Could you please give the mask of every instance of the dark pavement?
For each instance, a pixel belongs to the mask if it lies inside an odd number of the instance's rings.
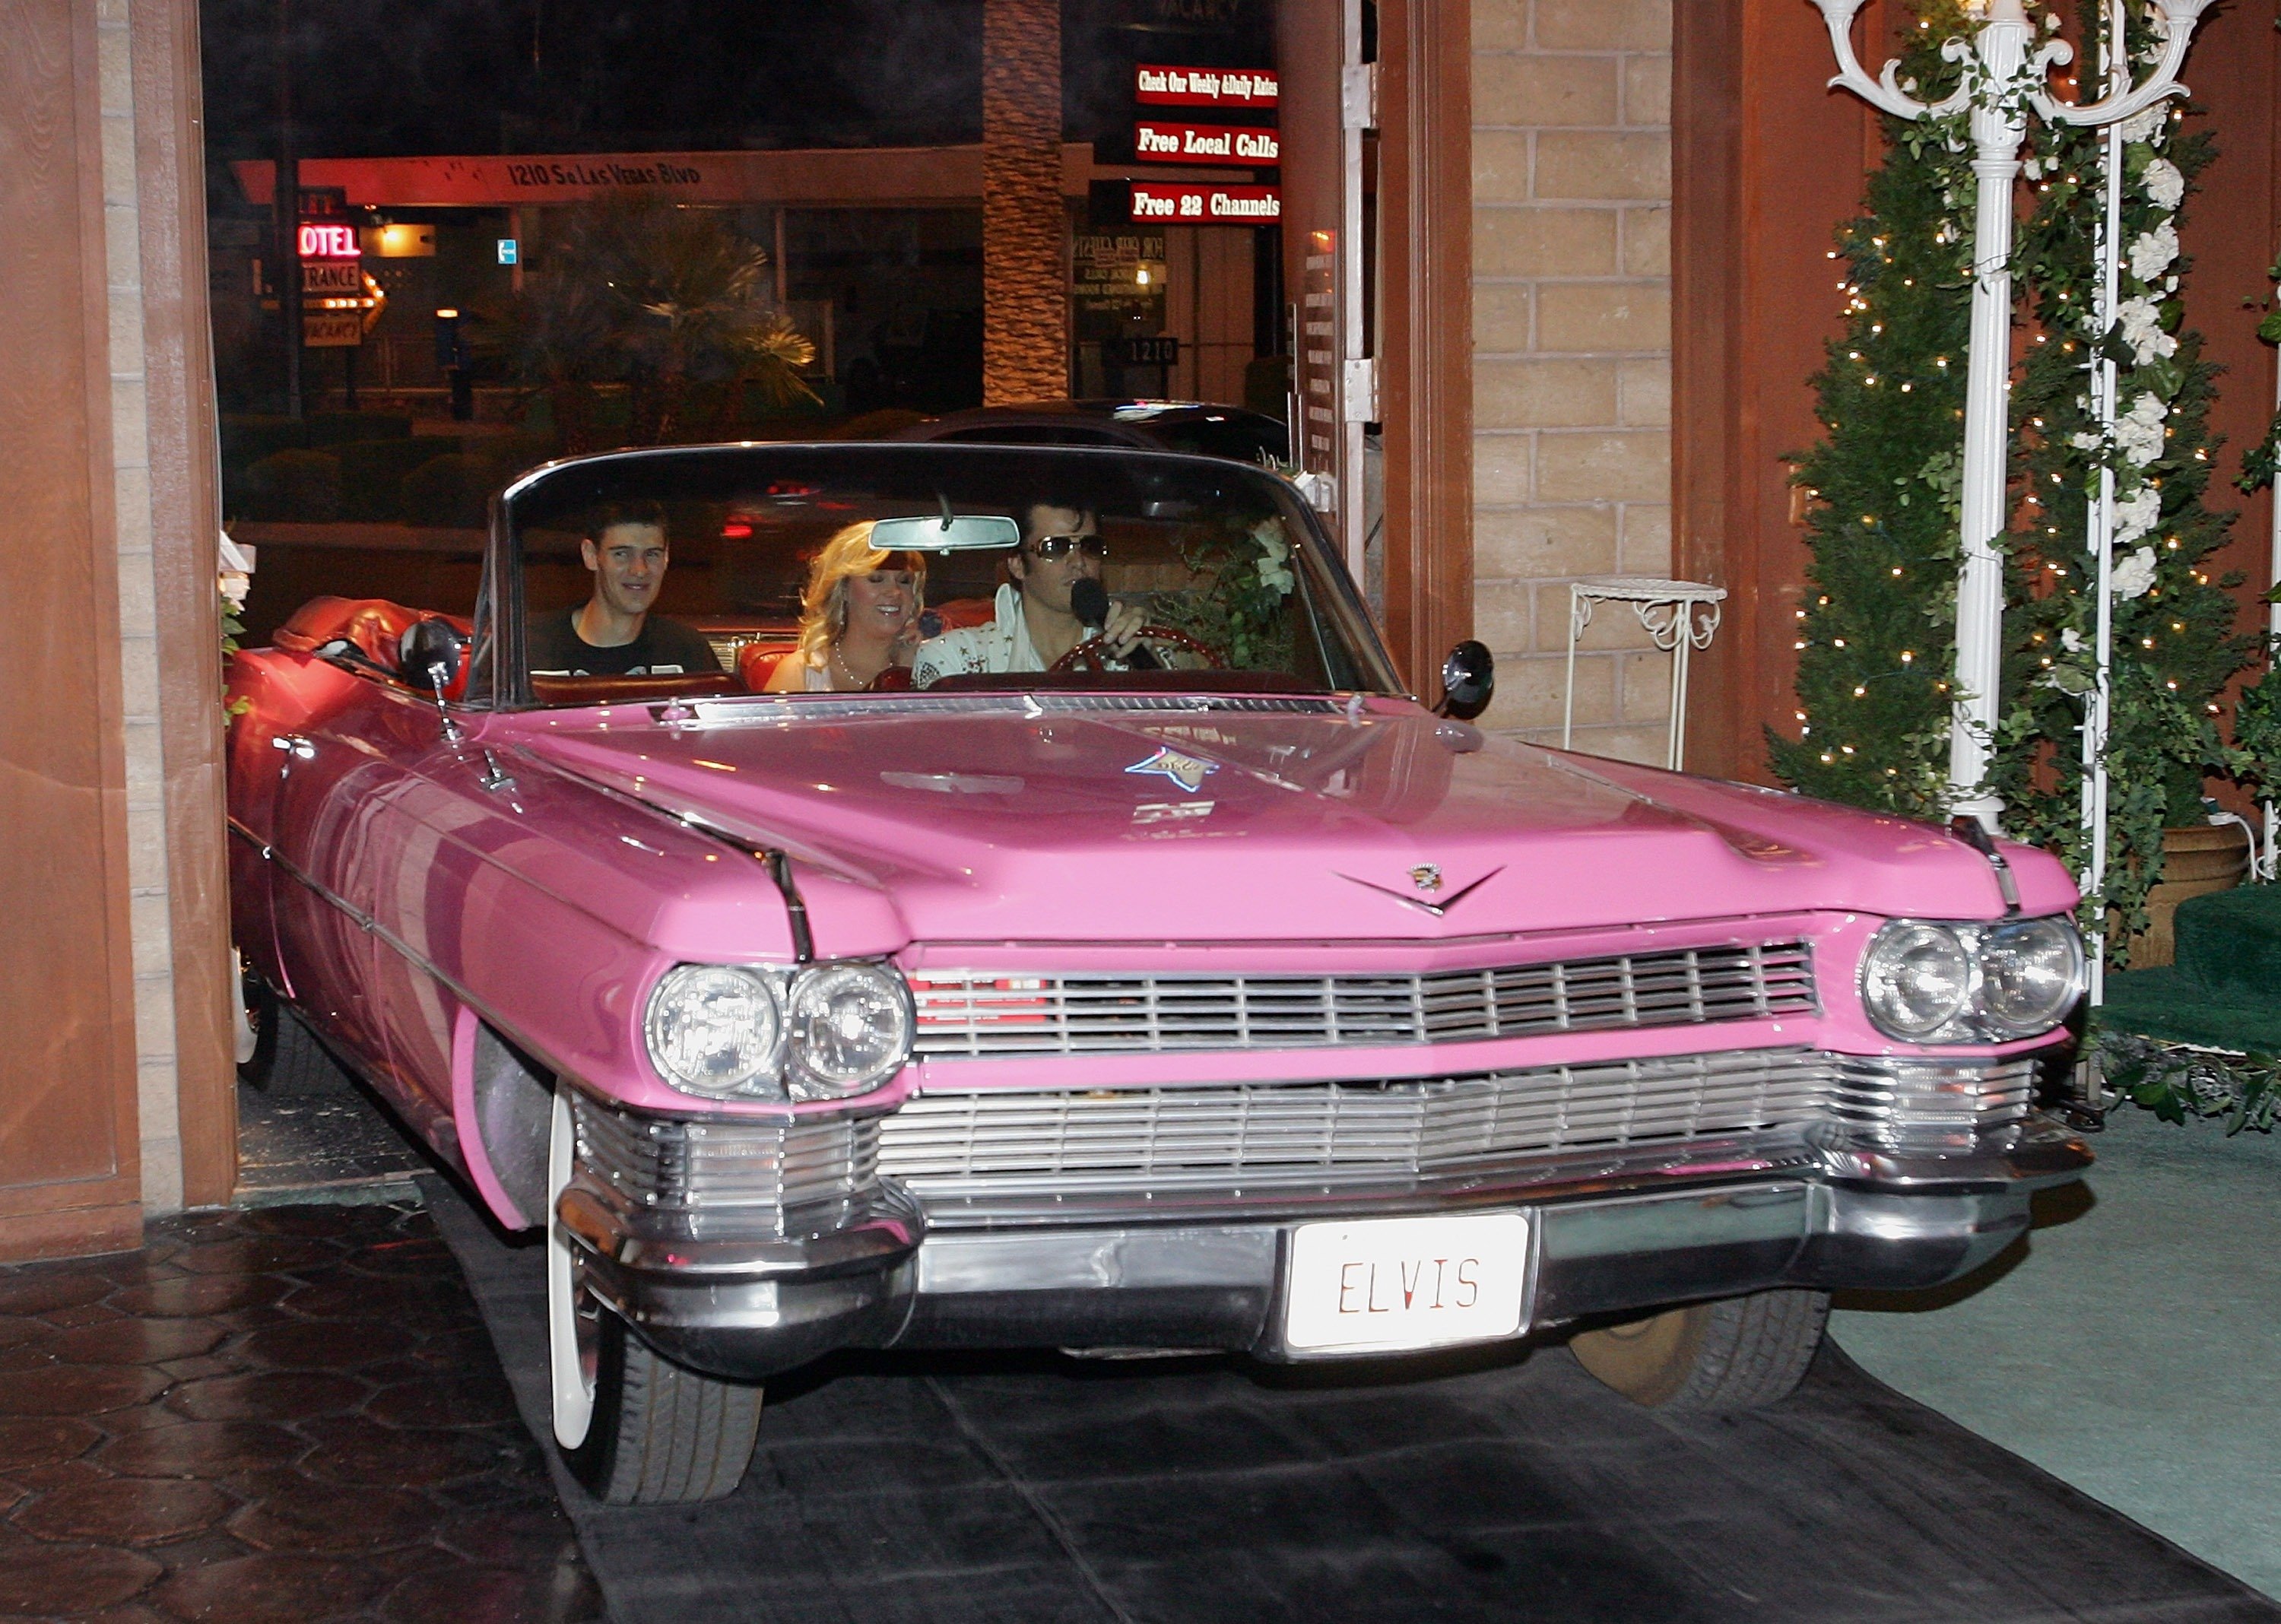
[[[386,1620],[400,1624],[495,1624],[599,1619],[602,1609],[535,1445],[519,1419],[469,1293],[425,1211],[404,1205],[284,1207],[194,1215],[152,1224],[141,1253],[0,1268],[0,1617],[140,1621],[213,1620],[248,1624]]]
[[[620,1624],[1217,1624],[1222,1620],[1897,1620],[2281,1621],[2281,1607],[2050,1476],[1875,1382],[1832,1349],[1786,1404],[1750,1417],[1662,1419],[1607,1392],[1557,1347],[1512,1360],[1450,1359],[1421,1380],[1384,1372],[1270,1370],[1221,1358],[1102,1365],[1050,1356],[847,1357],[774,1386],[754,1469],[737,1496],[708,1506],[600,1508],[558,1475],[588,1559]],[[543,1281],[538,1249],[501,1240],[441,1179],[421,1181],[438,1225],[465,1266],[533,1429],[545,1427]]]

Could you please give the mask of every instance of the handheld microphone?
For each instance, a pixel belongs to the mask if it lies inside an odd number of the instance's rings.
[[[1081,576],[1071,585],[1070,607],[1079,622],[1097,633],[1104,628],[1110,607],[1109,597],[1100,582],[1090,576]],[[1136,644],[1130,654],[1125,657],[1129,667],[1134,669],[1161,669],[1161,662],[1145,645]]]

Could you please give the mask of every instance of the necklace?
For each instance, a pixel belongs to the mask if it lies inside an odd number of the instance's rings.
[[[847,687],[840,691],[854,691],[868,689],[871,682],[876,681],[879,673],[875,670],[870,677],[858,678],[850,664],[845,659],[839,646],[834,644],[828,659],[827,669],[835,667],[847,679]]]

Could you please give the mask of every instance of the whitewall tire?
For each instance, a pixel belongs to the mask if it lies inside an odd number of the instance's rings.
[[[580,1255],[563,1230],[556,1209],[574,1172],[576,1137],[569,1089],[557,1085],[550,1139],[547,1210],[548,1323],[553,1428],[569,1473],[597,1499],[613,1504],[683,1504],[721,1498],[735,1490],[748,1467],[757,1437],[764,1393],[759,1385],[723,1380],[677,1365],[652,1349],[582,1286]]]
[[[593,1416],[598,1334],[592,1307],[580,1303],[576,1253],[554,1210],[570,1179],[574,1159],[575,1134],[568,1090],[559,1087],[554,1094],[548,1160],[546,1223],[547,1302],[553,1427],[557,1443],[572,1450],[586,1442]]]

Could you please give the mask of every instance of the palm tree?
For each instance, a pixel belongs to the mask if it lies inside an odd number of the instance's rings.
[[[638,200],[566,210],[564,230],[527,281],[511,319],[509,353],[518,377],[549,395],[566,450],[590,449],[600,435],[595,404],[599,384],[623,383],[630,395],[630,437],[637,445],[715,437],[738,393],[748,391],[769,406],[816,398],[799,372],[814,360],[814,348],[767,298],[766,252],[731,230],[713,211]]]
[[[1063,398],[1068,392],[1069,295],[1065,259],[1068,229],[1061,174],[1062,97],[1060,0],[984,0],[984,403]]]

